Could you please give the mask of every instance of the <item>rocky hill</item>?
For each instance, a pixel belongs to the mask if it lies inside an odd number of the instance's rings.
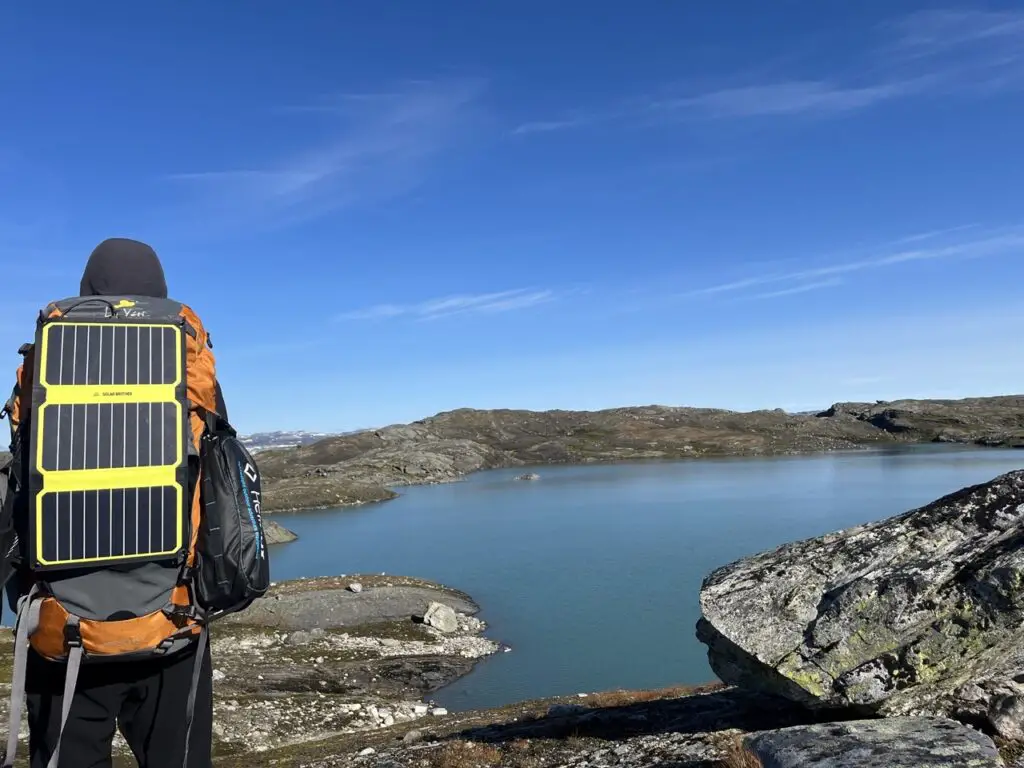
[[[331,437],[297,448],[264,451],[259,458],[266,485],[267,511],[357,504],[394,498],[392,488],[412,484],[448,482],[475,471],[503,467],[630,460],[779,455],[851,449],[900,443],[953,442],[993,446],[1024,446],[1024,396],[1007,396],[958,400],[907,400],[873,403],[840,403],[818,414],[792,414],[779,410],[741,412],[713,409],[654,406],[585,411],[455,410],[409,424]]]

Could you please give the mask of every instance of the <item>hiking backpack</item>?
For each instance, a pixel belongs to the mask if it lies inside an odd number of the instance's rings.
[[[230,427],[216,413],[216,370],[209,337],[195,313],[185,305],[165,299],[128,296],[77,297],[53,303],[39,314],[34,344],[24,345],[14,393],[4,410],[11,420],[11,457],[0,523],[0,554],[6,554],[2,579],[16,579],[17,621],[8,743],[4,767],[14,765],[29,645],[45,659],[67,663],[61,734],[66,723],[81,663],[167,656],[198,643],[186,718],[189,726],[211,618],[245,607],[269,587],[269,570],[258,512],[258,472],[247,453],[256,481],[257,515],[249,514],[252,486],[225,485],[237,495],[204,493],[204,464],[216,467],[210,480],[234,472],[219,440]],[[249,539],[259,538],[260,548],[246,550],[247,557],[225,557],[224,546],[238,545],[240,525]],[[254,574],[239,591],[232,568]],[[59,741],[48,765],[57,767]]]

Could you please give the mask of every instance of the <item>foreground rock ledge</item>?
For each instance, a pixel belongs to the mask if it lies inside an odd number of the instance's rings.
[[[1005,765],[991,739],[968,726],[946,719],[902,717],[888,719],[800,726],[749,736],[745,741],[748,748],[760,761],[763,768],[808,768],[826,766],[830,768],[864,768],[871,766],[890,768],[1000,768]]]
[[[957,492],[928,505],[887,520],[788,545],[716,570],[705,580],[699,597],[703,614],[697,636],[708,645],[711,667],[727,683],[782,696],[813,708],[850,708],[885,715],[925,714],[954,717],[1009,739],[1020,739],[1024,705],[1024,549],[1024,472],[1015,472]]]
[[[466,594],[429,582],[404,576],[363,576],[310,579],[278,583],[246,612],[218,621],[211,630],[214,689],[214,753],[219,761],[235,756],[242,765],[266,765],[265,754],[276,749],[295,748],[332,736],[349,734],[359,738],[381,729],[438,717],[429,695],[469,673],[479,660],[499,650],[498,644],[482,636],[486,625],[474,616],[479,608]],[[0,635],[0,722],[6,722],[11,670],[12,632],[6,628]],[[445,606],[456,619],[445,632],[417,621],[432,604]],[[115,738],[115,768],[134,766],[123,738]],[[358,594],[348,588],[356,581],[363,586]]]

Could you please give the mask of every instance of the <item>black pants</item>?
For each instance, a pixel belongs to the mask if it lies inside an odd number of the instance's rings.
[[[111,768],[111,741],[118,725],[141,768],[183,768],[187,724],[186,713],[197,647],[191,647],[167,658],[138,661],[83,664],[77,688],[61,743],[59,768]],[[30,730],[30,768],[46,768],[60,729],[65,665],[47,661],[30,651],[26,686],[28,718]],[[211,764],[212,732],[212,668],[207,644],[195,705],[187,768],[209,768]]]

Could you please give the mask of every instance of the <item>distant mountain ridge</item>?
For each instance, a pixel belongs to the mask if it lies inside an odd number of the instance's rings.
[[[300,430],[298,431],[280,431],[264,432],[241,436],[241,441],[253,453],[276,448],[290,448],[309,445],[329,437],[339,436],[346,433],[313,432]]]

